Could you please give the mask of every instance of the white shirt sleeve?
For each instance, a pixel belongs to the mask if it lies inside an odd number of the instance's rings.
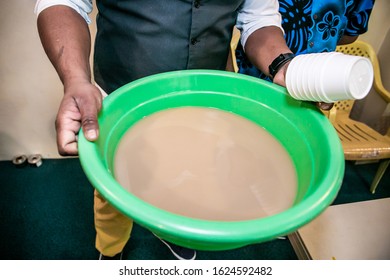
[[[268,26],[277,26],[284,32],[282,28],[281,23],[282,18],[279,12],[279,2],[276,0],[245,0],[239,12],[236,25],[241,32],[241,43],[245,50],[245,45],[248,38],[253,32],[260,28]]]
[[[37,16],[42,11],[47,8],[56,5],[64,5],[72,8],[77,12],[85,19],[88,24],[92,22],[88,15],[92,12],[93,7],[92,0],[37,0],[35,7],[34,12]]]

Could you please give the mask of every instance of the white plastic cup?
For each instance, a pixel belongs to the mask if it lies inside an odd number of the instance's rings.
[[[358,56],[348,55],[337,52],[330,52],[328,53],[317,53],[300,55],[294,58],[290,63],[286,73],[286,86],[289,93],[293,98],[300,100],[323,102],[333,102],[341,100],[356,99],[363,99],[369,92],[372,85],[374,76],[372,64],[368,58]]]
[[[294,99],[300,100],[304,97],[299,94],[302,92],[301,86],[301,82],[299,78],[300,76],[299,72],[300,72],[299,68],[302,64],[302,62],[300,62],[304,59],[304,55],[300,55],[300,56],[295,57],[290,63],[287,69],[286,76],[286,86],[289,93]]]
[[[340,100],[351,99],[346,97],[345,98],[345,93],[343,90],[342,93],[343,94],[339,99],[332,97],[334,96],[330,96],[328,92],[324,91],[322,84],[326,82],[330,82],[328,81],[324,81],[323,72],[327,71],[326,66],[328,62],[329,61],[335,58],[335,56],[339,55],[339,54],[343,55],[340,53],[332,52],[330,53],[320,53],[322,54],[316,56],[317,59],[312,63],[314,69],[316,70],[312,70],[313,74],[314,76],[315,74],[315,89],[317,99],[313,100],[315,101],[326,102],[331,103]]]
[[[307,82],[307,87],[312,97],[311,101],[316,101],[320,100],[325,101],[326,97],[321,94],[320,85],[319,87],[320,81],[320,77],[319,72],[320,74],[320,68],[318,67],[309,67],[312,68],[308,70],[308,74],[309,76],[305,78],[306,84]],[[315,58],[311,59],[311,64],[320,64],[323,59],[323,57],[319,56],[315,56]]]
[[[316,67],[311,67],[315,54],[308,54],[306,55],[300,55],[294,58],[290,63],[287,70],[286,77],[286,86],[291,96],[296,99],[301,100],[315,100],[321,98],[316,95],[316,90],[314,90],[315,81],[314,81],[318,74],[313,73],[313,69],[316,69]]]
[[[322,69],[321,78],[321,90],[328,98],[335,101],[349,99],[362,99],[367,95],[371,88],[373,81],[374,74],[372,65],[370,60],[367,58],[359,56],[348,55],[336,52],[337,56],[327,60]]]
[[[314,101],[314,100],[318,99],[318,96],[317,96],[315,87],[313,87],[313,83],[315,82],[315,78],[317,75],[311,70],[313,69],[312,65],[315,61],[317,59],[310,56],[302,56],[304,57],[300,66],[301,71],[303,71],[302,74],[298,74],[301,81],[301,86],[297,88],[301,88],[301,96],[303,95],[306,100]]]

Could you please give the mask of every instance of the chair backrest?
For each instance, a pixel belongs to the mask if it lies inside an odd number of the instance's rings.
[[[350,44],[337,46],[336,51],[351,55],[363,56],[369,58],[373,66],[374,74],[373,88],[379,96],[381,96],[385,102],[390,103],[390,92],[384,88],[382,82],[380,68],[380,64],[376,54],[374,50],[370,44],[360,40],[358,40]],[[354,104],[354,100],[347,100],[343,101],[335,102],[334,106],[336,111],[340,110],[351,112]],[[334,119],[336,112],[328,113],[328,115],[332,121]],[[390,127],[386,134],[390,136]]]
[[[354,104],[354,100],[343,100],[341,101],[335,102],[334,107],[339,111],[344,111],[349,112],[351,111]]]

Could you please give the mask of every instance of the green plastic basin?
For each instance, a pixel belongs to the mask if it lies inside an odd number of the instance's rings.
[[[115,207],[138,224],[148,229],[163,238],[179,245],[201,250],[226,250],[266,241],[291,233],[311,221],[326,209],[334,200],[341,186],[345,165],[342,147],[334,128],[328,120],[313,104],[292,99],[283,87],[255,78],[230,72],[210,70],[183,70],[154,75],[130,83],[118,89],[104,100],[102,110],[99,116],[100,136],[96,142],[88,142],[81,132],[79,140],[79,155],[82,167],[91,184]],[[279,140],[291,157],[296,169],[298,190],[294,205],[283,212],[263,218],[239,221],[215,221],[195,219],[175,214],[158,208],[143,201],[123,188],[112,175],[116,149],[126,131],[139,120],[158,111],[181,106],[199,106],[216,108],[240,115],[258,124]]]

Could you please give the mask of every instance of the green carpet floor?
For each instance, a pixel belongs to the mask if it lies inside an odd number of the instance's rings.
[[[19,260],[93,260],[99,257],[94,245],[95,232],[93,222],[93,189],[83,172],[77,157],[66,159],[46,159],[39,168],[27,166],[22,168],[17,168],[9,161],[0,161],[0,230],[1,234],[0,243],[0,259]],[[367,190],[377,168],[377,164],[357,165],[347,162],[345,175],[343,184],[334,204],[353,202],[390,197],[390,170],[387,171],[378,188],[377,193],[373,195]],[[236,259],[255,260],[295,260],[297,257],[288,239],[283,240],[279,239],[233,250],[212,252],[206,251],[199,251],[196,259],[205,260],[231,260]],[[140,226],[135,225],[131,239],[125,249],[124,258],[143,260],[175,259],[166,247],[149,232]]]

